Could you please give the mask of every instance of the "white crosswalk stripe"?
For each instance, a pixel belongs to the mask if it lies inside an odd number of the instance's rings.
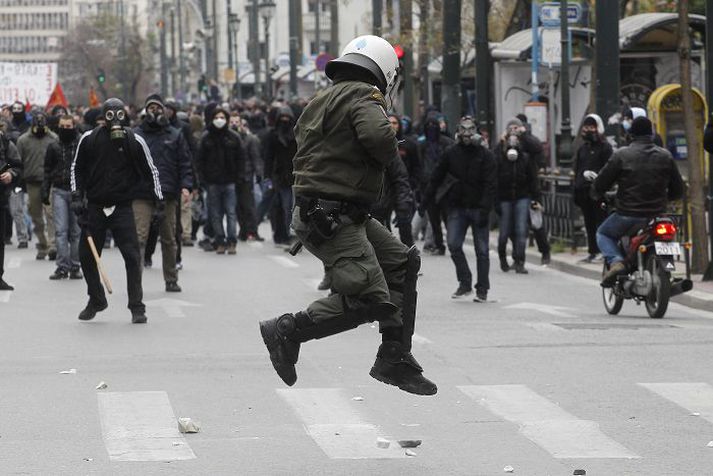
[[[160,391],[149,391],[145,392],[110,392],[98,394],[99,412],[104,442],[111,461],[173,461],[195,459],[195,455],[185,439],[178,431],[176,419],[166,392]]]
[[[405,452],[393,441],[387,449],[377,447],[377,438],[384,437],[377,426],[367,422],[353,406],[350,398],[342,389],[332,388],[313,388],[311,389],[278,389],[277,393],[292,407],[304,424],[307,433],[319,446],[328,457],[335,459],[359,459],[406,458]]]
[[[638,456],[600,431],[598,422],[579,419],[544,397],[541,396],[524,385],[491,385],[489,386],[458,386],[461,391],[493,413],[508,421],[518,424],[523,435],[550,453],[554,458],[640,458]]]
[[[639,383],[639,385],[677,404],[690,412],[699,414],[701,418],[713,423],[713,386],[706,383],[697,382],[682,382],[680,383]]]

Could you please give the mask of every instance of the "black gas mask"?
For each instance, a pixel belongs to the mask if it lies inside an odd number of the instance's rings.
[[[47,119],[44,114],[40,113],[33,116],[31,128],[32,134],[38,137],[42,137],[46,134],[47,130]]]
[[[480,145],[482,141],[482,138],[478,132],[477,124],[473,118],[469,116],[465,116],[460,121],[457,127],[456,136],[457,142],[465,146],[476,145]]]
[[[111,140],[123,140],[126,136],[126,132],[123,126],[123,123],[126,118],[126,113],[124,108],[124,104],[119,98],[110,98],[105,101],[102,107],[102,115],[106,123],[105,127],[109,128]]]
[[[157,109],[156,112],[151,112],[147,111],[144,121],[149,127],[158,129],[166,127],[169,123],[168,119],[165,115],[162,109]]]

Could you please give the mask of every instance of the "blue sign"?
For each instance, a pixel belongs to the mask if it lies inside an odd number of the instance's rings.
[[[552,27],[559,26],[560,22],[560,2],[548,2],[541,5],[540,10],[540,20],[543,26],[547,26]],[[567,20],[569,24],[575,24],[580,22],[582,11],[580,4],[576,3],[568,3],[567,8]]]

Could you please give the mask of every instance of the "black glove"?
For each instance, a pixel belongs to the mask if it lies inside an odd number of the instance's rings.
[[[155,211],[156,218],[160,221],[164,219],[166,215],[166,210],[165,201],[161,200],[156,202]]]
[[[41,193],[41,200],[44,205],[50,205],[50,191],[44,188],[42,188]]]
[[[256,175],[255,178],[255,180],[257,184],[261,184],[262,180],[263,180],[262,176],[258,175]]]

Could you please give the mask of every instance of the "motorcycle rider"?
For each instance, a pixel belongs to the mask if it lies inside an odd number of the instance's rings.
[[[417,247],[408,248],[368,213],[381,192],[385,167],[398,155],[396,138],[387,118],[385,97],[397,91],[399,62],[392,46],[381,37],[362,36],[350,41],[340,57],[327,64],[326,75],[335,82],[307,105],[295,128],[298,148],[294,161],[295,184],[293,188],[295,197],[292,227],[303,245],[330,269],[333,294],[311,304],[306,310],[260,322],[260,329],[274,368],[286,384],[293,385],[297,378],[295,368],[301,343],[347,331],[367,322],[379,321],[382,342],[370,374],[373,378],[414,394],[435,395],[437,386],[421,374],[423,370],[411,354],[417,296],[416,289],[420,260]]]
[[[632,137],[631,145],[617,150],[595,179],[592,189],[595,201],[599,199],[615,184],[619,184],[616,196],[616,210],[597,229],[597,243],[609,267],[609,271],[605,274],[601,283],[603,287],[611,286],[618,276],[627,272],[623,253],[619,245],[619,239],[634,227],[643,226],[653,217],[664,212],[668,201],[681,199],[684,192],[683,180],[670,152],[654,144],[652,123],[648,118],[641,116],[633,120],[629,130]]]

